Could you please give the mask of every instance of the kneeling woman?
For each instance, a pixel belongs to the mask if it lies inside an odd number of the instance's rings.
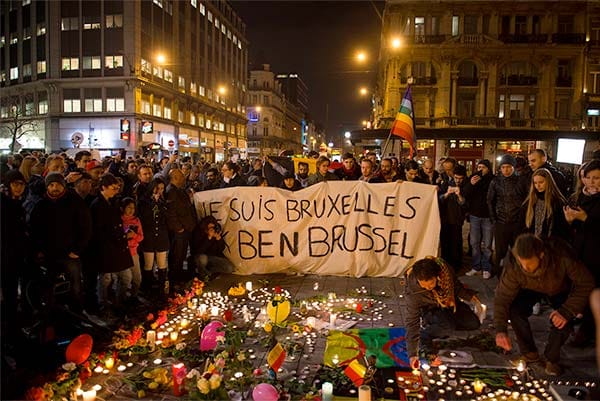
[[[411,367],[415,369],[419,368],[419,344],[421,336],[420,327],[420,320],[423,319],[424,329],[424,334],[430,337],[439,337],[452,330],[477,330],[481,324],[478,317],[464,301],[474,303],[476,311],[482,311],[482,305],[475,292],[464,287],[462,283],[458,280],[454,271],[447,263],[440,258],[428,257],[416,262],[407,272],[406,288],[407,308],[407,313],[405,321],[407,334],[407,346]]]

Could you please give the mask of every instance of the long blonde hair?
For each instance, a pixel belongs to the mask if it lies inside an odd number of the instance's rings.
[[[565,204],[566,200],[558,188],[550,171],[544,168],[539,168],[533,173],[531,181],[529,194],[524,203],[527,205],[525,220],[526,227],[529,228],[534,224],[535,206],[537,199],[536,191],[533,178],[536,176],[540,176],[544,178],[546,182],[546,189],[544,195],[544,218],[548,220],[552,218],[554,204],[558,202]]]

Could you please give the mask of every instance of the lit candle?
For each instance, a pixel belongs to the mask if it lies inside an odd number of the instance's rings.
[[[322,386],[322,401],[330,401],[332,400],[333,392],[333,384],[330,382],[324,382]]]
[[[126,370],[126,366],[124,365],[119,365],[117,369],[120,372],[122,372]]]
[[[189,324],[189,320],[188,320],[184,318],[184,319],[181,320],[180,324],[181,328],[187,328]]]
[[[186,375],[186,368],[183,363],[180,363],[172,365],[173,385],[174,396],[180,396],[184,394],[185,388],[184,383]]]
[[[478,379],[476,379],[473,383],[473,387],[474,391],[478,394],[481,394],[484,388],[485,384],[485,383]]]
[[[314,328],[316,325],[316,318],[313,316],[306,318],[307,326],[309,326],[310,328]]]
[[[219,316],[219,307],[217,306],[212,306],[210,310],[211,316],[215,317],[218,316]]]
[[[335,366],[337,366],[339,362],[339,358],[338,354],[334,354],[334,356],[332,358],[332,364]]]
[[[178,332],[176,331],[172,331],[170,334],[170,340],[172,341],[176,341],[178,337]]]
[[[371,390],[370,386],[365,385],[361,385],[358,390],[359,398],[358,396],[359,401],[371,401]]]
[[[201,315],[203,315],[207,313],[208,306],[205,304],[200,304],[198,310]]]
[[[335,327],[336,323],[337,315],[336,313],[330,313],[330,325],[332,328]]]
[[[519,372],[523,372],[525,369],[526,365],[524,360],[519,360],[517,365],[517,369]]]
[[[94,372],[97,373],[102,373],[103,369],[101,366],[98,366],[94,368]]]
[[[320,290],[319,289],[319,283],[317,282],[315,282],[313,286],[313,290],[316,291]]]
[[[157,335],[157,339],[160,341],[162,341],[164,337],[164,333],[161,331],[162,332],[158,332]]]
[[[156,341],[156,331],[152,330],[148,330],[146,334],[146,340],[149,345],[154,345]]]
[[[248,291],[252,291],[253,287],[253,285],[251,281],[247,281],[245,285],[246,290]]]
[[[96,397],[96,391],[92,389],[93,390],[85,391],[82,393],[83,401],[95,401]]]
[[[152,362],[156,365],[160,365],[162,362],[162,360],[158,358],[156,359]]]
[[[105,367],[110,370],[111,369],[114,367],[114,362],[115,362],[113,357],[110,357],[105,360]]]

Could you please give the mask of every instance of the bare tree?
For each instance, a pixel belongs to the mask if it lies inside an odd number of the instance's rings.
[[[33,133],[37,131],[37,124],[36,120],[32,119],[33,110],[27,110],[27,108],[22,105],[22,100],[27,101],[18,97],[7,97],[2,99],[1,106],[7,111],[7,117],[0,118],[0,132],[3,137],[11,138],[10,152],[14,153],[17,140],[29,133]]]

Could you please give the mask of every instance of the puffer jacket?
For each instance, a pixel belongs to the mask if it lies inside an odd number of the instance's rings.
[[[528,183],[523,178],[514,174],[508,177],[499,174],[494,178],[490,184],[487,195],[487,203],[492,222],[505,223],[515,223],[519,222],[521,215],[520,211],[523,203],[527,195]]]
[[[558,239],[550,239],[545,242],[544,249],[544,255],[537,270],[533,273],[525,272],[511,253],[505,260],[504,269],[495,293],[494,314],[494,324],[497,332],[507,333],[509,309],[521,289],[525,289],[551,296],[569,291],[569,295],[565,302],[558,308],[558,312],[564,317],[569,320],[573,318],[579,313],[583,312],[594,285],[592,275],[581,262],[577,260],[573,251],[565,242]]]

